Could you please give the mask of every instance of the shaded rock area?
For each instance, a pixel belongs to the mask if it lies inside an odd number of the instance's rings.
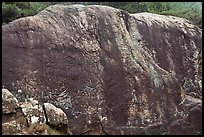
[[[53,107],[48,109],[50,110],[46,112],[47,108],[45,106],[45,112],[42,108],[42,105],[39,104],[37,100],[33,100],[32,98],[25,102],[18,102],[18,101],[9,90],[5,89],[2,89],[2,108],[6,108],[8,104],[4,103],[8,101],[5,97],[8,95],[13,98],[9,100],[12,101],[17,101],[15,107],[13,107],[11,111],[3,111],[2,116],[2,134],[5,135],[56,135],[71,134],[70,130],[68,128],[68,120],[66,116],[61,109],[55,107],[54,105],[50,104]],[[53,119],[57,117],[58,119],[58,117],[66,119],[66,122],[61,122],[59,120],[57,124],[55,121],[54,125],[50,122],[52,121],[47,121],[47,119]],[[63,116],[57,113],[54,113],[54,116],[52,112],[57,112],[56,111],[64,114]],[[63,127],[60,126],[63,125]],[[35,104],[32,103],[34,102]],[[15,105],[10,105],[13,106]]]
[[[191,124],[191,128],[193,128],[194,132],[197,132],[202,133],[202,102],[201,100],[190,96],[186,96],[182,103],[181,102],[180,106],[183,110],[185,114],[185,115],[184,119]]]
[[[73,134],[98,134],[102,135],[111,134],[130,134],[134,135],[143,134],[202,134],[202,93],[202,30],[188,21],[182,18],[146,13],[129,14],[128,12],[110,7],[95,5],[86,6],[80,5],[71,5],[67,6],[59,5],[55,5],[47,8],[34,16],[18,19],[2,27],[2,86],[8,88],[21,103],[30,97],[42,104],[46,103],[50,103],[62,109],[64,113],[60,112],[64,117],[65,113],[69,121],[68,127]],[[34,116],[31,116],[31,120],[28,125],[37,121],[54,123],[62,122],[62,127],[68,128],[63,124],[67,124],[62,117],[54,117],[55,120],[51,120],[48,115],[42,116],[41,120],[36,118],[47,105],[36,111]],[[54,113],[58,113],[55,109]]]

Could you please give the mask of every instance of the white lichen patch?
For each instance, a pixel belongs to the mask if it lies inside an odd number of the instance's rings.
[[[39,117],[33,116],[31,118],[31,124],[33,124],[38,123]]]

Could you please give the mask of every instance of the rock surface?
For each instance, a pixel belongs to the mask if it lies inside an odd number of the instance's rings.
[[[6,89],[2,89],[2,112],[6,114],[9,113],[16,112],[16,111],[15,109],[19,107],[18,102],[18,100],[14,97],[12,93],[11,93]]]
[[[48,120],[49,124],[53,125],[68,124],[68,120],[66,115],[60,108],[56,108],[53,104],[48,103],[44,103],[44,106],[45,110]]]
[[[2,85],[11,89],[17,98],[24,98],[29,95],[31,97],[37,99],[42,103],[49,102],[63,109],[68,117],[70,129],[73,134],[162,134],[166,132],[167,128],[160,128],[168,126],[175,119],[176,116],[180,118],[184,112],[183,107],[178,105],[185,99],[185,94],[194,94],[197,99],[202,98],[202,83],[201,78],[202,71],[201,67],[202,61],[202,30],[191,24],[185,19],[169,16],[158,15],[149,13],[130,14],[125,11],[105,6],[91,5],[92,6],[74,5],[67,6],[59,5],[55,5],[47,8],[41,12],[34,16],[19,19],[12,22],[7,25],[2,26]],[[18,89],[21,89],[22,93],[18,93]]]
[[[19,106],[20,107],[9,109],[13,111],[3,111],[2,116],[2,134],[5,135],[54,135],[69,134],[71,133],[67,125],[68,125],[68,121],[66,116],[62,110],[58,108],[57,111],[64,114],[63,117],[66,121],[67,122],[62,121],[58,121],[54,123],[54,127],[52,122],[50,125],[50,121],[45,121],[52,116],[50,114],[42,109],[42,105],[41,105],[37,103],[39,101],[31,99],[30,98],[29,102],[19,102]],[[11,92],[7,89],[2,89],[2,96],[4,97],[2,101],[5,102],[5,99],[7,99],[5,95],[9,95],[10,98],[15,99],[16,103],[18,101]],[[61,117],[63,115],[57,114],[59,113],[55,113],[54,117],[57,118]],[[7,104],[3,103],[1,108],[5,108],[9,105]],[[57,110],[55,106],[51,104],[48,104],[55,110]],[[66,126],[66,129],[62,129],[61,125]],[[45,117],[48,115],[44,115],[48,113],[50,117]],[[32,103],[30,102],[34,103],[36,104],[30,104]],[[9,104],[12,106],[13,106],[13,104]]]
[[[186,118],[187,118],[186,120],[193,125],[192,126],[192,127],[194,130],[199,132],[202,133],[202,101],[196,98],[190,97],[192,96],[187,96],[184,101],[183,101],[181,105],[183,106],[184,111],[188,114]]]
[[[41,123],[46,123],[46,120],[45,115],[43,110],[42,105],[38,104],[35,104],[35,105],[30,102],[24,102],[21,104],[22,112],[26,117],[29,125],[31,126],[32,124]]]

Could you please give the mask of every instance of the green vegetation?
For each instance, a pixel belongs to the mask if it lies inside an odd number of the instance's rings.
[[[15,19],[16,19],[16,17],[20,15],[20,9],[16,6],[12,4],[7,4],[3,3],[2,6],[2,23],[7,23]]]
[[[131,13],[148,12],[160,14],[165,15],[170,15],[188,19],[190,21],[194,24],[201,28],[202,28],[202,2],[120,2],[120,4],[111,4],[109,5],[118,8],[120,8],[126,10]]]
[[[4,24],[12,21],[21,17],[30,16],[34,15],[41,11],[42,10],[48,6],[43,3],[37,2],[3,2],[2,5],[2,24]]]
[[[26,16],[34,15],[36,14],[45,8],[51,5],[58,4],[70,5],[71,4],[78,4],[91,5],[95,4],[100,5],[106,5],[125,10],[131,13],[148,12],[166,15],[171,15],[188,19],[190,21],[194,24],[202,28],[202,2],[3,2],[2,5],[2,23],[7,23],[15,19]]]

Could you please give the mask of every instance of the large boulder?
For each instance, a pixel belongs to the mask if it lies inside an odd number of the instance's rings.
[[[43,107],[45,114],[47,123],[52,127],[56,127],[54,128],[62,131],[64,132],[64,133],[72,135],[72,133],[69,128],[69,124],[68,126],[69,122],[67,116],[63,111],[63,110],[54,106],[53,104],[49,103],[45,103],[44,102]]]
[[[184,19],[175,17],[146,13],[130,14],[125,11],[105,6],[91,5],[92,6],[74,5],[65,6],[61,5],[55,5],[47,8],[41,12],[34,16],[27,17],[16,20],[2,27],[2,85],[8,87],[14,91],[19,98],[23,98],[16,90],[21,89],[26,92],[23,92],[33,98],[38,99],[42,103],[49,102],[63,109],[69,120],[70,131],[74,134],[126,134],[130,133],[135,134],[149,134],[145,127],[149,127],[149,125],[165,125],[180,111],[177,107],[182,101],[185,94],[195,93],[197,97],[201,98],[201,75],[202,71],[201,66],[202,59],[201,55],[202,51],[201,29],[193,25],[188,21]],[[145,132],[136,132],[135,129],[145,129]],[[162,134],[163,130],[158,130],[157,134]]]
[[[20,107],[19,106],[18,101],[11,92],[7,89],[2,89],[2,112],[5,114],[7,114],[16,112],[16,108]]]
[[[68,119],[66,115],[61,109],[54,106],[53,104],[49,103],[44,103],[44,108],[47,118],[48,121],[47,121],[50,125],[54,125],[56,126],[62,124],[67,125],[68,123]]]

